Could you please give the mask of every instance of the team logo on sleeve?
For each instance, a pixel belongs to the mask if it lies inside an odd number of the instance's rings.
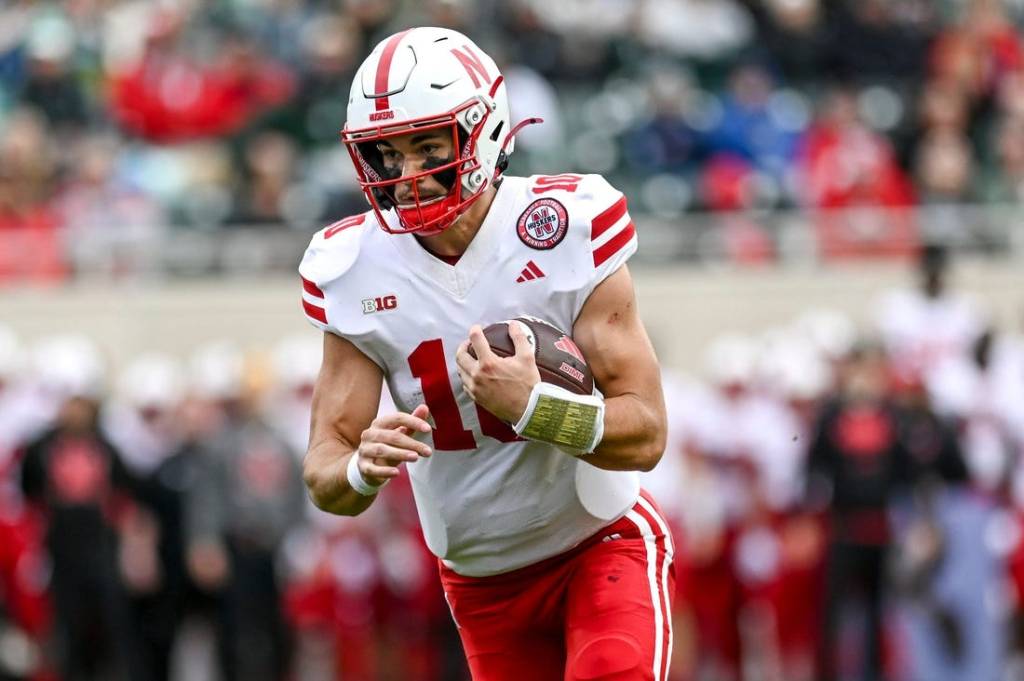
[[[531,203],[518,219],[517,228],[518,235],[522,242],[533,249],[542,250],[550,249],[558,245],[565,237],[568,227],[568,218],[566,209],[559,201],[549,198],[542,198]]]

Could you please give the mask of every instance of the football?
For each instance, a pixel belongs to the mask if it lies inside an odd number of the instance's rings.
[[[593,391],[594,383],[593,376],[584,356],[570,336],[550,323],[533,317],[522,316],[510,321],[517,321],[524,325],[529,340],[534,349],[535,359],[542,381],[562,387],[576,394],[590,395]],[[492,350],[499,356],[506,357],[515,354],[513,342],[508,333],[508,320],[486,326],[484,333]],[[475,357],[472,346],[468,352]]]

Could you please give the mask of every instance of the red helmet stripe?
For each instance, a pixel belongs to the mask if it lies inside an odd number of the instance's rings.
[[[376,98],[375,109],[381,111],[390,108],[389,97],[383,94],[389,92],[388,85],[390,69],[394,54],[402,40],[412,29],[408,29],[392,36],[385,45],[377,69],[375,81],[375,94]]]
[[[493,83],[491,88],[489,92],[489,96],[493,98],[495,95],[499,87],[503,81],[503,76],[499,75]]]

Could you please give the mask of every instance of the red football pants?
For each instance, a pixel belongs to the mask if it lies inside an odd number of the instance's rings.
[[[488,577],[464,577],[442,566],[441,575],[444,590],[460,633],[474,681],[565,681],[588,680],[615,681],[663,681],[667,678],[672,641],[670,600],[674,591],[673,548],[666,521],[651,498],[645,492],[628,514],[570,551],[511,572]]]

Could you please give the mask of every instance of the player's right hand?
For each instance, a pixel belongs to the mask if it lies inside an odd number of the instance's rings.
[[[424,403],[415,408],[411,414],[397,412],[380,416],[372,422],[371,426],[362,432],[359,446],[355,454],[359,470],[365,480],[372,485],[384,484],[385,480],[399,476],[399,465],[404,462],[411,462],[431,455],[431,449],[427,444],[417,441],[410,434],[414,432],[429,432],[433,429],[427,420],[430,411]]]

